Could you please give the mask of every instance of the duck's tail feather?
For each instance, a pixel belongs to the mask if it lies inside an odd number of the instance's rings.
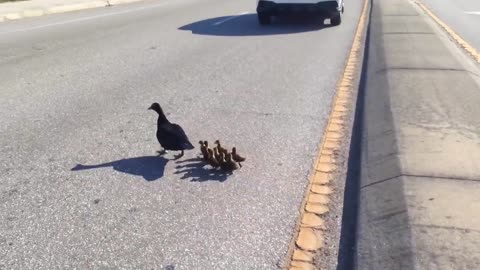
[[[184,149],[187,150],[191,150],[195,148],[190,142],[185,142],[183,145]]]

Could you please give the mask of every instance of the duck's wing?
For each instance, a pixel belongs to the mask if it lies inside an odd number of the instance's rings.
[[[185,132],[181,126],[177,124],[169,123],[165,123],[167,124],[164,124],[159,127],[160,135],[162,138],[166,143],[166,144],[170,145],[175,148],[179,148],[187,150],[193,149],[194,147],[189,140]]]

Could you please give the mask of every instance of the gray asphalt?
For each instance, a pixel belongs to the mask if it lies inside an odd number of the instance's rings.
[[[273,26],[261,27],[257,24],[253,1],[181,0],[176,1],[155,1],[20,20],[0,24],[0,148],[0,269],[276,269],[283,266],[309,173],[326,120],[334,90],[352,42],[361,7],[361,1],[349,1],[341,27],[319,27],[319,22],[281,18]],[[170,160],[172,153],[163,158],[155,157],[155,151],[160,149],[155,137],[156,114],[146,110],[152,102],[161,102],[171,121],[182,124],[192,141],[222,139],[228,147],[235,145],[248,160],[242,169],[227,177],[204,168],[196,160],[198,148],[189,152],[179,161]],[[249,13],[218,24],[229,16]]]
[[[480,32],[479,28],[480,24],[480,2],[473,0],[446,0],[442,1],[428,0],[420,0],[424,3],[441,19],[464,39],[478,51],[480,51]]]

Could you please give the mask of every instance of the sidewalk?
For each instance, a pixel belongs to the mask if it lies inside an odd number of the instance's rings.
[[[111,5],[112,5],[142,1],[144,0],[30,0],[28,1],[21,1],[0,3],[0,22],[30,17],[34,17],[49,14],[60,13],[91,8],[105,7]]]
[[[480,73],[478,65],[453,43],[412,0],[373,0],[363,77],[359,95],[360,121],[360,172],[359,182],[360,186],[356,256],[357,269],[477,269],[480,264],[480,180]]]

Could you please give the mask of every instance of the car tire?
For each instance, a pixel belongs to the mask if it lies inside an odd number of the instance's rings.
[[[258,20],[261,25],[267,25],[271,23],[271,16],[268,14],[262,13],[258,13]]]
[[[333,26],[337,26],[341,24],[341,17],[340,13],[330,18],[331,24]]]

